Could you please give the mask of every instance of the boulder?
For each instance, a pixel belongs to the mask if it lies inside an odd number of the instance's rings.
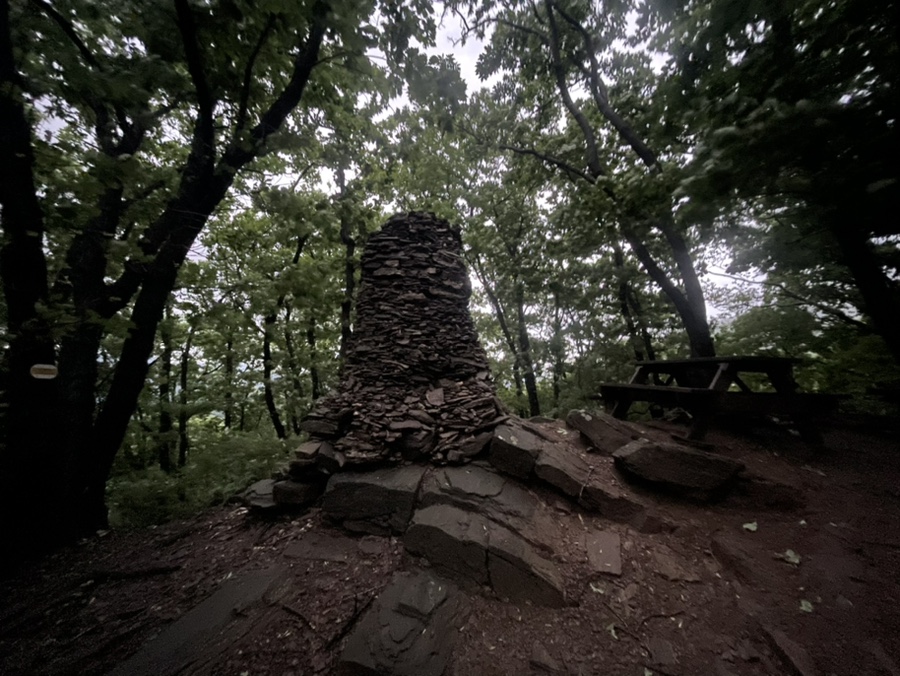
[[[416,573],[398,573],[378,597],[350,634],[340,658],[338,673],[348,676],[379,674],[387,676],[442,676],[447,670],[460,627],[464,623],[468,605],[465,598],[453,584],[428,572],[421,571]]]
[[[490,585],[498,594],[515,602],[529,601],[535,604],[553,607],[565,606],[565,596],[561,575],[555,564],[539,555],[535,548],[517,533],[482,516],[451,505],[439,504],[417,510],[404,538],[404,545],[412,553],[427,558],[436,569],[471,587]]]
[[[393,531],[402,534],[409,522],[425,468],[421,466],[407,466],[364,473],[342,473],[331,478],[324,495],[323,510],[326,516],[352,530],[381,534]]]
[[[272,495],[274,500],[277,504],[297,507],[310,505],[316,501],[322,494],[324,490],[324,484],[320,483],[300,483],[293,481],[278,481],[273,484],[273,490]]]
[[[489,460],[492,465],[501,471],[524,480],[529,477],[534,467],[536,459],[541,449],[541,440],[532,433],[515,424],[503,424],[496,428],[491,442]]]
[[[496,524],[488,524],[488,576],[490,584],[496,593],[515,602],[530,602],[536,605],[551,607],[562,607],[566,605],[566,600],[562,575],[555,564],[539,555],[531,545],[515,533]]]
[[[581,410],[571,410],[567,417],[566,424],[580,432],[585,441],[599,453],[610,454],[631,441],[640,437],[640,433],[633,429],[629,424],[614,418],[610,415],[600,412],[589,412]]]
[[[628,444],[615,452],[613,456],[617,468],[626,476],[696,500],[707,501],[723,497],[737,480],[738,475],[745,467],[740,462],[702,451],[684,448],[673,444],[658,444],[644,440],[639,440]]]
[[[273,496],[273,490],[275,481],[271,479],[265,479],[253,483],[241,496],[242,502],[248,507],[253,510],[268,511],[276,508],[277,506]]]
[[[579,455],[569,448],[558,444],[546,444],[540,453],[535,463],[534,471],[537,477],[545,481],[570,497],[577,498],[590,477],[591,469],[588,465]]]
[[[476,588],[488,583],[487,560],[488,536],[488,521],[484,517],[447,505],[435,505],[417,510],[403,540],[406,549],[429,560],[437,570],[469,587]]]
[[[516,533],[537,548],[546,551],[552,551],[557,528],[549,509],[532,493],[513,480],[509,480],[490,468],[477,463],[460,467],[446,467],[435,471],[423,481],[419,506],[426,507],[438,504],[452,505],[465,511],[474,512]]]

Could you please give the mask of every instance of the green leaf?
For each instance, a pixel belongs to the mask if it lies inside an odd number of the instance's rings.
[[[758,526],[757,522],[753,522],[744,523],[743,525],[743,529],[751,532],[755,532],[758,530]]]

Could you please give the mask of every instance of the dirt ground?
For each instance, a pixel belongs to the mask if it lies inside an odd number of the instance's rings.
[[[669,528],[650,535],[584,512],[554,493],[532,488],[558,514],[561,537],[573,548],[554,555],[565,575],[568,606],[559,610],[507,603],[487,593],[472,596],[470,615],[460,634],[449,670],[451,674],[595,674],[633,676],[900,675],[900,444],[898,430],[847,419],[824,430],[826,450],[819,455],[785,430],[771,425],[736,431],[711,430],[708,439],[714,451],[744,461],[748,472],[769,482],[765,491],[741,490],[719,504],[702,506],[669,498],[653,498]],[[395,571],[424,565],[406,554],[398,538],[349,538],[324,522],[318,510],[264,519],[235,506],[206,511],[194,519],[136,532],[111,532],[29,565],[0,584],[0,674],[103,674],[111,671],[231,579],[278,565],[288,573],[280,592],[244,608],[229,609],[232,617],[216,639],[199,644],[171,673],[292,676],[335,672],[345,638]],[[607,530],[621,535],[622,575],[593,573],[575,553],[585,530]],[[332,533],[350,543],[339,555],[315,556],[316,540]]]

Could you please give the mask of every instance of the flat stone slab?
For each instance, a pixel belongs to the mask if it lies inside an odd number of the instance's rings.
[[[590,532],[585,535],[585,546],[589,565],[595,572],[617,576],[622,575],[621,542],[619,534],[605,531]]]
[[[447,669],[459,631],[459,627],[464,623],[468,605],[465,598],[453,584],[429,572],[422,571],[415,573],[398,573],[378,597],[351,633],[340,658],[338,673],[347,676],[379,674],[385,676],[442,676]]]
[[[568,447],[558,444],[546,444],[536,460],[534,470],[537,477],[548,483],[570,497],[578,498],[584,485],[588,482],[591,474],[591,468],[578,454]]]
[[[441,504],[452,505],[461,509],[479,514],[496,523],[515,532],[533,545],[543,550],[550,551],[554,549],[553,541],[557,530],[556,524],[545,505],[532,493],[515,481],[507,478],[490,468],[477,464],[470,464],[462,467],[447,467],[436,470],[423,480],[419,504],[420,508]]]
[[[688,449],[672,444],[659,444],[643,440],[630,443],[613,453],[616,466],[625,476],[642,481],[691,498],[706,501],[722,497],[735,483],[738,475],[744,468],[743,464],[734,460],[703,451]]]
[[[515,424],[503,424],[495,428],[490,447],[489,460],[491,464],[501,471],[524,480],[529,477],[534,469],[535,461],[541,449],[542,441],[534,434]]]
[[[269,569],[254,571],[227,581],[214,593],[163,630],[160,634],[146,642],[137,652],[109,672],[108,676],[168,676],[184,672],[192,664],[205,658],[204,646],[216,639],[226,626],[234,620],[236,614],[261,601],[269,590],[281,583],[286,573],[282,567],[276,566]]]
[[[417,510],[404,538],[404,544],[410,552],[425,557],[439,570],[471,587],[489,585],[500,595],[515,601],[530,601],[535,604],[556,607],[566,605],[561,573],[554,563],[542,557],[532,545],[517,533],[494,522],[481,515],[448,504],[437,504]]]
[[[610,454],[631,441],[641,436],[626,423],[602,412],[590,412],[582,410],[571,410],[568,415],[566,421],[567,425],[580,432],[587,443],[600,453]]]
[[[407,466],[362,473],[344,473],[335,475],[328,483],[323,500],[323,511],[329,518],[342,524],[350,530],[382,534],[392,531],[402,534],[409,522],[415,503],[419,486],[425,471],[425,466]]]

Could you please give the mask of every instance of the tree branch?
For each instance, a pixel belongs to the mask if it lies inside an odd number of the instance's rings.
[[[751,280],[735,275],[724,273],[709,272],[710,275],[727,278],[744,283],[766,286],[777,289],[786,296],[799,302],[800,305],[813,307],[820,311],[855,327],[868,334],[873,332],[873,328],[864,322],[860,321],[837,309],[822,303],[803,296],[789,289],[781,283],[771,282],[764,280]]]
[[[558,26],[553,14],[553,6],[549,0],[545,0],[546,7],[550,28],[550,39],[549,43],[552,62],[552,67],[560,95],[566,108],[575,120],[582,132],[586,146],[586,159],[590,174],[595,178],[605,173],[600,162],[599,153],[594,130],[584,114],[572,99],[566,79],[565,69],[562,62],[560,50]]]
[[[257,58],[275,25],[276,16],[270,13],[265,26],[254,48],[249,57],[244,70],[244,77],[241,90],[240,98],[235,130],[233,137],[236,140],[246,125],[252,75],[255,63]]]
[[[595,184],[597,179],[590,174],[573,166],[566,161],[546,153],[542,153],[530,148],[522,148],[505,144],[501,144],[497,147],[502,150],[507,150],[517,154],[531,156],[537,158],[562,170],[571,176],[575,176],[584,180],[591,184]]]
[[[609,104],[608,91],[600,76],[593,38],[586,28],[558,5],[554,0],[547,0],[549,13],[549,6],[555,8],[562,18],[580,33],[590,60],[590,68],[580,67],[583,73],[587,74],[592,96],[600,112],[612,125],[620,135],[631,147],[648,168],[660,169],[656,155],[639,136],[627,121],[618,114]]]
[[[197,28],[192,11],[189,6],[187,0],[175,0],[178,28],[181,35],[189,73],[197,95],[199,110],[195,126],[194,142],[202,144],[209,156],[209,160],[213,160],[214,144],[214,134],[213,117],[215,101],[206,78],[203,56],[199,45]]]

